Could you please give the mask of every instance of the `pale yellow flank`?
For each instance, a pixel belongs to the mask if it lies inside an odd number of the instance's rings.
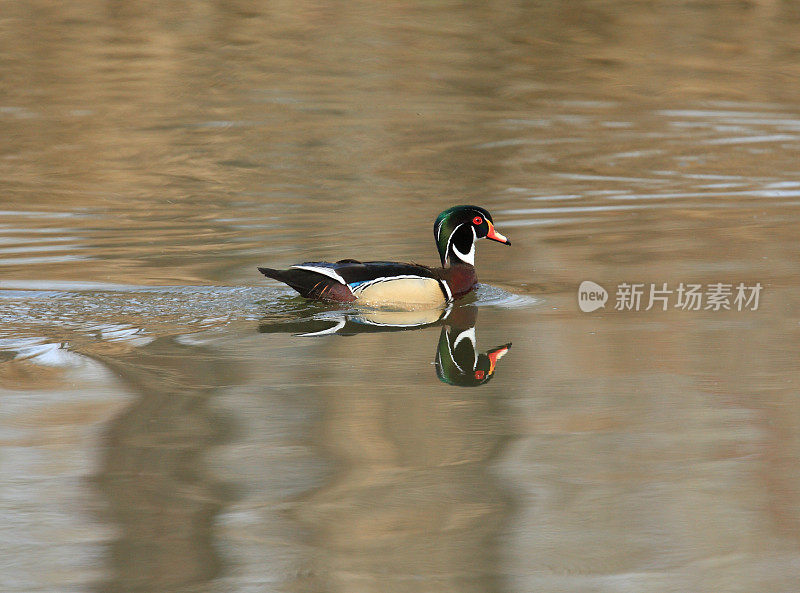
[[[430,278],[400,278],[379,282],[354,291],[358,304],[374,307],[380,307],[427,308],[441,307],[446,301],[439,282]]]
[[[443,313],[443,308],[435,308],[427,307],[414,310],[378,310],[366,312],[360,315],[359,318],[371,324],[388,326],[405,327],[426,325],[434,323],[442,317]]]

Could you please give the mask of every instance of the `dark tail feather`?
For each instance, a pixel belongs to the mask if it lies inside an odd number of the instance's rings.
[[[296,270],[281,270],[263,267],[258,267],[257,269],[266,276],[272,278],[288,285],[302,295],[305,296],[308,291],[308,286],[305,286],[302,280],[304,275],[296,274]]]
[[[305,270],[295,269],[280,270],[262,267],[258,267],[259,271],[266,276],[286,284],[306,298],[342,302],[348,302],[354,300],[347,287],[323,275]]]
[[[282,275],[285,271],[263,267],[258,267],[257,269],[266,276],[284,282]]]

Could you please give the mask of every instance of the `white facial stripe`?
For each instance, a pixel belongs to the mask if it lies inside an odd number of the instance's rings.
[[[472,327],[466,330],[465,330],[458,335],[455,340],[453,344],[453,351],[457,348],[459,344],[462,340],[467,339],[471,342],[474,356],[473,370],[477,364],[476,338],[475,333],[475,329],[476,328]],[[460,366],[459,369],[463,371]]]
[[[435,234],[437,243],[438,243],[440,235],[442,224],[443,226],[444,219],[441,219],[437,225]]]
[[[447,334],[447,342],[448,352],[450,360],[459,370],[463,374],[463,370],[456,360],[453,352],[454,348],[450,343],[450,330],[446,330]]]
[[[463,224],[463,223],[455,227],[455,228],[451,233],[448,239],[445,251],[445,258],[447,258],[452,240],[453,236],[458,229],[459,228],[464,225]]]
[[[347,284],[341,275],[340,275],[334,270],[330,268],[318,266],[294,265],[290,268],[305,270],[321,274],[331,278],[347,286]]]

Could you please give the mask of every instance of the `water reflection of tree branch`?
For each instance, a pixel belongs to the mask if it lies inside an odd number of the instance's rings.
[[[121,535],[111,546],[107,563],[111,573],[110,580],[101,587],[101,591],[166,591],[211,580],[221,573],[222,561],[213,544],[212,528],[215,517],[230,498],[226,488],[207,474],[203,466],[203,458],[208,449],[225,438],[225,423],[208,409],[208,400],[219,386],[229,384],[234,375],[231,365],[216,352],[212,353],[201,347],[184,345],[170,338],[163,338],[128,353],[111,356],[93,356],[113,371],[139,396],[109,427],[100,469],[95,481],[107,502],[112,521],[120,527]]]
[[[494,389],[468,390],[447,388],[451,385],[483,385],[494,374],[494,365],[510,344],[480,354],[475,348],[477,308],[469,306],[431,313],[337,312],[326,311],[290,321],[272,320],[261,323],[262,333],[288,332],[320,345],[319,353],[346,352],[348,365],[320,364],[310,388],[323,409],[316,444],[337,470],[321,487],[299,496],[291,507],[291,518],[307,528],[315,554],[303,590],[400,592],[415,588],[463,592],[505,591],[498,541],[512,512],[512,498],[490,469],[506,442],[509,431],[507,410]],[[446,386],[431,380],[429,364],[416,361],[420,345],[426,350],[424,328],[441,327],[438,342],[433,336],[430,344],[438,377]],[[364,336],[378,332],[396,332],[392,335]]]

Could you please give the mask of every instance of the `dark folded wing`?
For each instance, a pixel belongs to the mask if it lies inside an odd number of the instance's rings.
[[[334,263],[328,262],[306,262],[291,267],[315,272],[336,280],[353,288],[361,283],[372,281],[382,278],[408,277],[409,276],[438,279],[434,271],[430,268],[418,264],[378,261],[361,262],[354,260],[343,260]]]

